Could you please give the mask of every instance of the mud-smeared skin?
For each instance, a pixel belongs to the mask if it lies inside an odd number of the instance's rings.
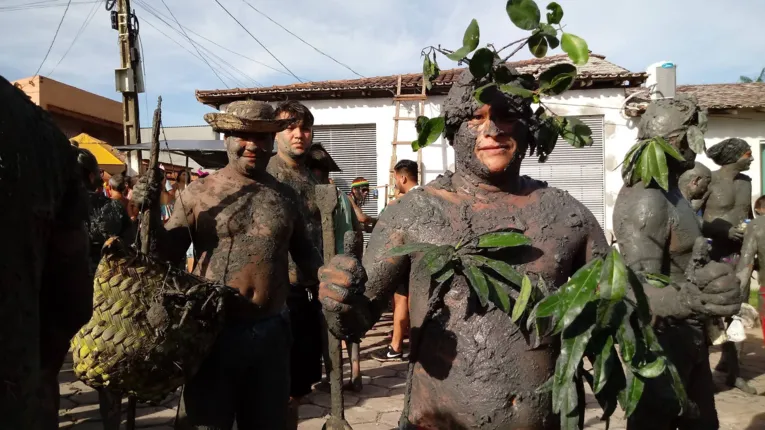
[[[81,182],[76,150],[42,109],[34,105],[24,93],[0,76],[0,209],[0,236],[3,242],[0,252],[0,340],[4,352],[0,355],[0,429],[37,429],[42,426],[39,394],[43,350],[56,350],[61,339],[68,339],[91,317],[92,279],[88,274],[88,240],[84,222],[87,218],[87,202]]]
[[[717,429],[718,425],[713,395],[714,391],[709,365],[703,321],[710,317],[731,315],[737,312],[737,291],[731,291],[729,283],[736,283],[728,266],[713,262],[703,265],[692,260],[694,246],[698,240],[702,241],[701,228],[689,203],[682,195],[678,187],[678,178],[685,171],[694,166],[695,154],[688,146],[685,130],[693,121],[694,102],[684,99],[655,101],[648,109],[640,124],[640,140],[660,136],[666,138],[685,158],[685,162],[677,162],[667,156],[669,175],[669,190],[665,192],[654,184],[647,188],[642,182],[621,188],[615,205],[613,218],[615,235],[626,263],[635,271],[662,274],[670,277],[674,284],[661,289],[646,285],[645,290],[649,298],[660,342],[670,358],[677,367],[691,400],[696,403],[701,412],[699,420],[687,420],[683,424],[695,429]],[[630,419],[628,429],[642,429],[648,422],[661,428],[672,428],[679,423],[675,416],[678,411],[670,397],[666,397],[659,382],[652,380],[646,383],[646,391],[637,410]]]
[[[709,185],[711,181],[711,171],[700,162],[695,162],[694,167],[684,172],[678,179],[678,186],[680,191],[683,196],[690,204],[695,214],[702,208],[709,196]]]
[[[709,148],[707,155],[722,168],[712,173],[712,180],[709,188],[710,194],[705,205],[703,214],[705,235],[713,239],[713,256],[717,259],[731,256],[740,252],[743,234],[738,237],[732,237],[731,229],[735,229],[746,219],[752,219],[751,198],[752,186],[750,177],[742,173],[749,169],[752,159],[749,145],[741,139],[727,139]]]
[[[481,308],[462,275],[455,277],[438,302],[433,318],[424,321],[434,284],[420,260],[421,256],[390,258],[383,256],[388,248],[405,243],[456,244],[464,237],[509,228],[518,229],[530,238],[532,245],[496,256],[537,280],[541,276],[551,288],[558,288],[577,270],[593,257],[607,252],[607,242],[594,216],[582,205],[565,192],[517,174],[528,145],[528,119],[516,122],[512,132],[513,161],[501,172],[491,173],[474,152],[478,137],[500,133],[494,120],[502,122],[514,112],[529,113],[519,100],[497,97],[491,104],[492,119],[479,129],[467,125],[478,105],[472,100],[470,78],[466,71],[445,102],[447,130],[455,149],[457,174],[449,173],[424,186],[408,193],[384,210],[371,238],[363,261],[369,277],[365,295],[371,302],[371,313],[359,318],[370,324],[378,319],[399,284],[408,281],[410,290],[411,340],[411,349],[415,362],[411,385],[409,421],[420,429],[559,429],[559,418],[553,413],[550,394],[536,394],[535,390],[553,374],[558,350],[556,345],[546,344],[532,351],[518,326],[506,314],[495,308],[487,311]],[[329,323],[341,325],[342,318]]]
[[[307,247],[313,247],[317,253],[321,253],[322,245],[321,217],[316,203],[315,188],[318,182],[301,161],[296,168],[289,167],[279,155],[274,155],[268,165],[267,171],[278,180],[291,188],[297,194],[298,200],[299,214],[305,221],[305,228],[310,241],[305,242],[302,246]],[[290,282],[294,284],[312,286],[316,284],[315,273],[305,274],[296,267],[290,254],[289,266],[290,274]]]
[[[296,198],[293,191],[265,172],[248,176],[241,174],[232,163],[208,177],[191,182],[175,205],[175,211],[165,226],[164,234],[158,240],[158,251],[165,260],[176,261],[184,256],[193,236],[197,262],[193,273],[239,290],[258,309],[241,309],[250,316],[269,316],[278,314],[284,305],[289,285],[287,266],[288,251],[292,254],[300,267],[304,268],[306,273],[316,273],[322,258],[311,248],[304,245],[308,240],[304,226],[299,217]]]

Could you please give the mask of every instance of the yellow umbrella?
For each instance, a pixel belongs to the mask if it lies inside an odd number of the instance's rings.
[[[85,133],[82,133],[77,136],[70,139],[72,143],[91,152],[96,158],[100,168],[112,175],[123,172],[126,168],[125,164],[114,154],[112,147],[105,142],[95,138]]]

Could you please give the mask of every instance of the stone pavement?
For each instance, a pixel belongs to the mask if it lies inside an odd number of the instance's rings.
[[[406,376],[406,363],[380,363],[368,357],[371,352],[387,345],[391,322],[389,318],[385,318],[367,335],[362,344],[362,370],[364,387],[360,393],[349,393],[345,394],[346,418],[355,430],[388,430],[396,428],[403,404]],[[74,378],[69,360],[60,373],[61,396],[60,427],[76,430],[102,430],[98,411],[98,397],[96,392]],[[722,430],[765,430],[765,396],[752,397],[723,386],[724,375],[715,374],[715,379],[721,391],[716,395],[717,407]],[[762,339],[762,330],[750,330],[742,360],[743,376],[753,380],[753,385],[761,391],[765,391],[765,350]],[[178,398],[177,393],[166,399],[160,406],[138,405],[136,427],[156,430],[171,430]],[[329,411],[330,399],[328,393],[315,392],[305,398],[300,410],[300,430],[320,430]],[[588,406],[585,429],[602,430],[606,427],[600,420],[600,410],[592,395],[588,393]],[[623,414],[618,408],[609,427],[614,430],[625,430]],[[719,348],[714,348],[709,360],[715,365],[720,357]]]

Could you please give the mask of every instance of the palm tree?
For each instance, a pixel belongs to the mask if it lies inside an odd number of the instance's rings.
[[[761,72],[757,78],[755,79],[745,76],[740,76],[739,81],[741,83],[761,83],[765,82],[765,69],[764,67],[761,71]]]

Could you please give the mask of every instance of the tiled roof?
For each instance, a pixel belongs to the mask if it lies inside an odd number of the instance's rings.
[[[239,88],[219,90],[196,90],[197,100],[203,103],[216,106],[237,99],[250,98],[270,101],[284,99],[290,96],[320,98],[357,97],[361,98],[374,96],[373,92],[378,92],[377,96],[386,96],[381,91],[387,92],[388,98],[396,88],[398,75],[345,80],[321,81],[257,88]],[[611,87],[636,86],[643,83],[647,75],[643,73],[635,73],[605,60],[603,55],[591,54],[589,63],[579,67],[579,82],[596,81]],[[522,73],[538,74],[555,64],[571,63],[567,55],[557,55],[538,59],[533,59],[508,63]],[[438,77],[433,82],[432,94],[443,94],[447,92],[464,68],[456,68],[441,71]],[[402,93],[417,93],[421,91],[422,73],[402,74]]]
[[[677,87],[677,92],[682,93],[695,95],[698,101],[700,106],[712,110],[739,109],[761,109],[765,108],[765,83],[734,83],[732,84],[683,85]],[[630,106],[634,109],[640,110],[647,100],[647,96],[637,96],[634,103]],[[646,89],[642,88],[628,89],[628,93],[633,93]]]

